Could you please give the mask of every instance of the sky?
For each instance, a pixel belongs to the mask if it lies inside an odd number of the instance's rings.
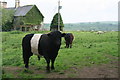
[[[64,23],[71,23],[86,22],[90,22],[107,21],[117,21],[118,19],[118,3],[120,0],[60,0],[62,8],[60,11],[62,18]],[[51,22],[53,18],[53,17],[58,10],[57,11],[58,0],[20,0],[20,6],[29,5],[35,5],[33,4],[37,5],[37,6],[41,12],[44,16],[45,17],[44,19],[44,23],[51,23]],[[2,1],[6,1],[7,3],[7,7],[14,7],[15,5],[15,0],[0,0]]]

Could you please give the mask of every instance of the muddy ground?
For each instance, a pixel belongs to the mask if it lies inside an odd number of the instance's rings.
[[[33,75],[37,74],[41,74],[45,75],[45,78],[118,78],[118,61],[113,61],[115,60],[111,61],[109,61],[111,62],[107,64],[95,65],[94,65],[90,67],[76,68],[78,67],[71,67],[68,69],[61,72],[53,71],[49,73],[46,73],[45,70],[41,69],[43,70],[37,69],[37,67],[33,66],[30,67],[30,70],[33,71],[32,74],[29,75],[35,74]],[[4,75],[5,74],[10,73],[15,75],[14,78],[20,78],[19,75],[20,71],[23,71],[23,67],[11,67],[9,66],[5,67],[3,66]]]

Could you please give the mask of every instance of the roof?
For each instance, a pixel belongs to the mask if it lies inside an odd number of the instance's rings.
[[[31,10],[34,5],[28,5],[26,6],[18,7],[15,12],[14,16],[24,16]]]
[[[8,8],[4,8],[7,10],[15,10],[15,7],[10,7]]]

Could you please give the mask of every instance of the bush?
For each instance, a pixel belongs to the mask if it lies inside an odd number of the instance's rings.
[[[20,34],[24,32],[21,31],[11,31],[10,34]]]
[[[2,30],[5,31],[10,31],[13,27],[13,22],[14,10],[12,10],[2,9]]]

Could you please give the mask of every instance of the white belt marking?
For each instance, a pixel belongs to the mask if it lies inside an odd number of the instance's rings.
[[[40,55],[38,51],[38,46],[40,38],[42,34],[34,34],[32,38],[31,39],[31,52],[36,55]]]

